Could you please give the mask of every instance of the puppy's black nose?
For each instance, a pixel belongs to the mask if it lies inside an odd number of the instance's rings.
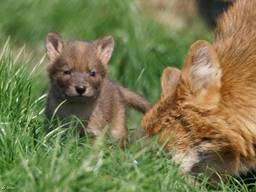
[[[83,86],[76,86],[75,88],[78,94],[82,95],[85,91],[87,89]]]

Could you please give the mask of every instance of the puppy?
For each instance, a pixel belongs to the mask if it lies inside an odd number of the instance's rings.
[[[64,41],[58,33],[49,32],[46,38],[46,49],[49,60],[48,73],[50,81],[50,86],[46,109],[46,116],[49,120],[53,115],[55,110],[58,108],[56,114],[60,119],[64,119],[70,116],[75,116],[81,119],[87,131],[92,133],[96,136],[100,135],[106,126],[110,126],[110,132],[113,138],[122,142],[127,141],[126,112],[126,105],[130,106],[144,113],[149,109],[151,105],[146,99],[135,93],[121,86],[116,82],[109,79],[107,75],[108,69],[108,64],[114,48],[114,41],[112,36],[108,36],[91,42],[85,41]]]

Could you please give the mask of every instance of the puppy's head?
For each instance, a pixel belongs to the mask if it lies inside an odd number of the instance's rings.
[[[48,73],[52,84],[67,98],[91,98],[97,96],[99,92],[102,82],[106,75],[109,61],[111,57],[114,46],[114,41],[112,36],[107,36],[101,39],[96,40],[91,42],[79,41],[65,41],[56,33],[51,32],[47,34],[46,41],[46,50],[50,63],[48,67]]]

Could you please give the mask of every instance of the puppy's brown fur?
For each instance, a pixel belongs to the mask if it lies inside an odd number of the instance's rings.
[[[180,72],[172,68],[168,68],[163,72],[162,81],[162,86],[163,90],[161,99],[143,118],[142,125],[146,130],[148,135],[159,134],[159,141],[166,144],[166,148],[172,152],[173,160],[179,163],[184,172],[198,173],[209,169],[214,169],[222,175],[238,175],[256,168],[256,75],[256,0],[237,0],[224,16],[219,21],[215,41],[211,44],[205,41],[198,41],[192,45],[185,60],[184,66]]]
[[[107,77],[108,63],[111,57],[114,46],[114,41],[111,36],[107,36],[101,39],[90,42],[80,41],[65,41],[56,33],[48,33],[46,40],[46,46],[47,52],[50,62],[48,70],[50,81],[50,88],[48,96],[48,100],[46,110],[46,117],[51,118],[54,112],[61,103],[65,100],[64,102],[57,111],[57,116],[61,118],[65,118],[72,115],[79,117],[85,124],[89,131],[98,136],[106,126],[110,124],[111,130],[111,135],[116,139],[124,142],[127,138],[127,129],[125,123],[126,111],[124,106],[129,105],[145,113],[150,108],[150,104],[146,99],[127,89],[122,87]]]

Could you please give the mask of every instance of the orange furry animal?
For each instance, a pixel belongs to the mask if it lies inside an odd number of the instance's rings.
[[[162,95],[160,100],[144,117],[142,121],[142,126],[146,131],[149,136],[159,134],[159,143],[164,143],[167,149],[171,151],[173,160],[178,163],[184,172],[190,172],[194,174],[211,169],[215,170],[222,175],[238,175],[256,168],[256,75],[256,0],[237,0],[232,7],[227,11],[219,21],[215,39],[212,44],[201,40],[194,43],[191,47],[185,60],[184,66],[181,71],[173,68],[166,68],[161,79],[162,85]]]

